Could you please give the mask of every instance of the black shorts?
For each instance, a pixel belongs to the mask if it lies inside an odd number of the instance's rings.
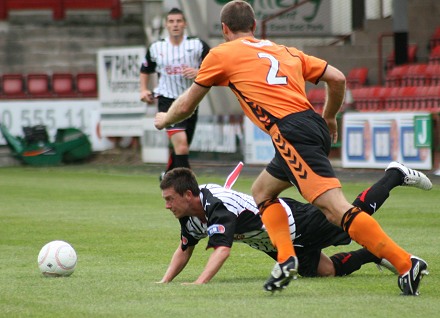
[[[179,130],[183,130],[186,132],[188,144],[189,145],[191,144],[195,131],[197,121],[198,117],[198,107],[190,118],[188,118],[183,121],[168,127],[165,127],[167,131]],[[158,100],[158,108],[159,112],[167,112],[171,105],[176,99],[167,98],[159,95]]]
[[[269,174],[278,179],[292,182],[308,202],[312,202],[321,194],[331,189],[341,187],[341,185],[335,174],[328,157],[331,147],[331,140],[329,131],[326,123],[320,115],[310,109],[306,111],[292,114],[277,121],[270,130],[270,134],[275,148],[275,156],[266,168]]]
[[[294,244],[299,263],[298,271],[301,276],[309,277],[313,277],[317,276],[317,271],[320,258],[321,250],[329,246],[348,245],[351,241],[350,236],[339,227],[329,222],[321,211],[311,204],[306,204],[287,198],[282,198],[289,206],[293,213],[296,225],[296,238]]]

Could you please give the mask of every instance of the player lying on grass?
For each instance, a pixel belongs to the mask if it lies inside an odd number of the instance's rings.
[[[169,266],[160,283],[169,283],[183,270],[190,259],[195,247],[202,238],[209,237],[207,247],[214,249],[203,271],[193,284],[203,284],[209,282],[216,274],[229,256],[233,242],[243,242],[275,259],[277,252],[263,226],[258,208],[251,196],[214,184],[198,185],[196,178],[191,170],[184,168],[177,168],[168,172],[160,184],[162,195],[166,203],[165,207],[171,211],[179,221],[181,226],[181,241],[173,255]],[[288,216],[291,236],[296,250],[299,263],[298,273],[302,276],[345,276],[357,270],[364,264],[369,263],[381,264],[391,270],[395,270],[387,260],[378,258],[364,248],[346,253],[338,253],[330,257],[326,256],[321,250],[330,246],[347,245],[351,240],[346,232],[329,222],[321,211],[311,204],[305,204],[289,198],[282,198],[281,202]],[[391,190],[400,185],[409,186],[429,190],[432,186],[431,182],[424,174],[393,161],[388,166],[383,177],[372,186],[360,193],[352,204],[371,214],[375,213],[387,199]]]

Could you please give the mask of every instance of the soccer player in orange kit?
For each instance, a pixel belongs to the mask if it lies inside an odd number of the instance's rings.
[[[191,115],[212,86],[228,86],[235,94],[245,114],[257,126],[271,136],[275,151],[275,157],[256,179],[252,187],[252,193],[271,241],[278,251],[277,262],[264,286],[267,291],[281,290],[297,275],[298,261],[290,236],[288,220],[278,197],[282,191],[294,185],[306,200],[319,208],[331,223],[342,227],[352,239],[366,248],[377,257],[386,259],[399,271],[398,285],[404,295],[418,295],[418,289],[421,278],[427,273],[427,262],[410,254],[394,242],[371,216],[348,202],[342,191],[340,182],[336,177],[328,157],[331,142],[337,140],[337,127],[336,116],[343,102],[345,91],[345,77],[340,71],[323,60],[306,54],[294,48],[282,46],[268,40],[255,39],[254,34],[256,27],[255,13],[249,3],[237,0],[226,3],[221,12],[222,31],[226,42],[212,49],[206,57],[192,86],[175,101],[167,113],[157,113],[155,119],[155,128],[162,129],[182,120]],[[313,83],[324,81],[327,87],[327,98],[322,115],[318,114],[307,99],[305,89],[305,81]],[[427,189],[433,186],[428,183],[421,186]]]

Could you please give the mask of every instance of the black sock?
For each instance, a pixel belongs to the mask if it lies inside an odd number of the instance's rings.
[[[386,172],[384,177],[383,177],[371,187],[365,190],[359,194],[357,198],[353,201],[353,205],[360,208],[364,211],[371,215],[377,211],[381,207],[385,201],[389,196],[389,192],[394,188],[402,184],[403,182],[403,178],[402,174],[399,170],[395,169],[391,169]]]
[[[183,155],[175,155],[174,158],[174,167],[183,167],[190,168],[189,159],[189,155],[187,154]]]
[[[394,188],[403,184],[404,182],[404,176],[402,172],[400,170],[396,169],[390,169],[385,172],[385,175],[376,183],[383,186],[389,191],[390,191]]]
[[[358,250],[350,252],[345,253],[345,252],[335,254],[332,256],[330,258],[333,263],[335,270],[335,276],[343,276],[348,275],[357,270],[364,264],[373,262],[376,263],[380,262],[380,258],[378,258],[364,248]]]

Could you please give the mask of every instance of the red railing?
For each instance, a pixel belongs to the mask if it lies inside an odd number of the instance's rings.
[[[114,19],[119,19],[122,15],[122,11],[121,0],[45,0],[0,0],[0,20],[6,20],[8,17],[9,11],[14,10],[52,10],[54,20],[60,20],[64,19],[66,10],[89,9],[109,9],[111,12],[111,17]]]

